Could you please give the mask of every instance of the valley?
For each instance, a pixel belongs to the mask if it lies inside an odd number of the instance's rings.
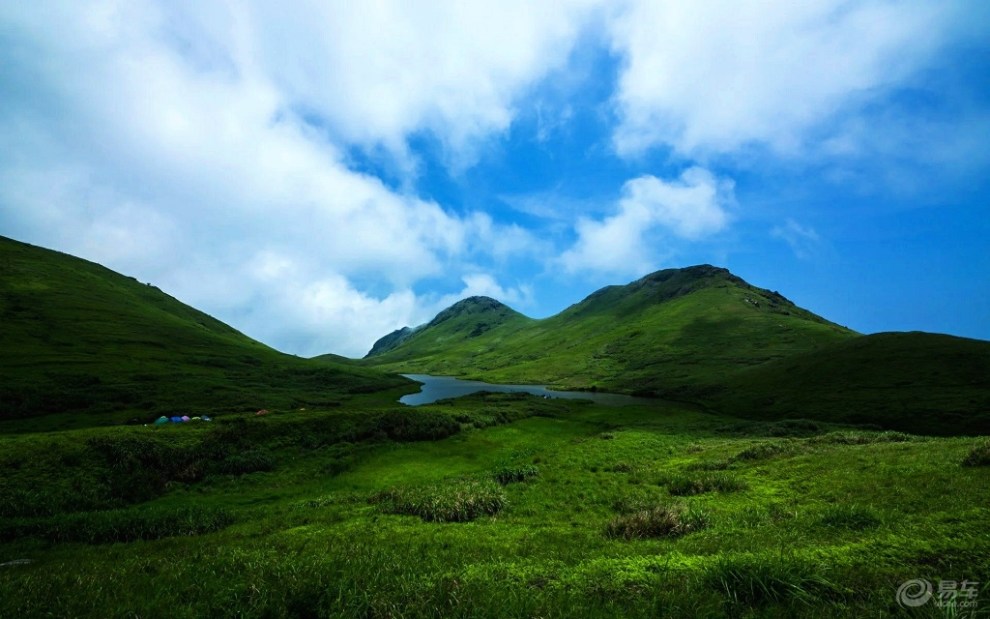
[[[0,238],[0,405],[0,617],[174,617],[793,617],[899,616],[906,612],[897,590],[907,581],[977,583],[977,598],[990,604],[990,510],[989,343],[937,334],[856,334],[713,266],[664,270],[627,285],[608,287],[553,317],[535,321],[490,298],[475,297],[456,303],[425,325],[386,336],[363,361],[331,355],[308,360],[280,353],[153,288],[89,262]],[[480,392],[408,407],[398,401],[420,387],[399,374],[448,374],[495,383],[532,383],[577,390],[572,397]],[[207,413],[214,420],[152,426],[157,415]],[[621,406],[578,398],[581,393],[638,395]],[[929,605],[911,616],[951,616],[962,607]]]

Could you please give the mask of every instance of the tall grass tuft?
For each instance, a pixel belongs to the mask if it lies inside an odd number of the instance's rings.
[[[523,482],[538,475],[540,470],[534,465],[522,465],[510,466],[509,465],[497,467],[493,473],[494,480],[503,486],[512,483]]]
[[[676,478],[668,482],[668,490],[672,496],[687,496],[701,494],[715,491],[720,492],[732,492],[744,490],[749,487],[745,481],[729,474],[721,473],[711,473],[706,475],[690,477],[686,476]]]
[[[707,514],[699,510],[687,508],[681,505],[659,505],[651,508],[615,517],[606,525],[606,537],[626,540],[671,537],[678,537],[702,529],[708,525],[709,519]]]
[[[489,480],[461,480],[417,488],[395,488],[377,493],[369,499],[371,503],[377,504],[384,513],[419,516],[422,520],[430,522],[465,522],[487,515],[495,515],[506,506],[506,498],[501,486]]]
[[[973,448],[962,462],[963,466],[971,467],[982,466],[990,466],[990,439]]]

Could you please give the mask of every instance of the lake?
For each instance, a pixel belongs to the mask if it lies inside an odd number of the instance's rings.
[[[464,380],[447,376],[436,376],[420,374],[402,374],[407,378],[422,384],[420,393],[404,395],[398,402],[412,406],[428,404],[444,399],[459,397],[483,391],[505,393],[523,392],[538,396],[547,396],[553,398],[590,400],[596,403],[612,406],[655,403],[655,400],[627,395],[580,391],[555,391],[539,385],[518,385],[492,384],[480,381]]]

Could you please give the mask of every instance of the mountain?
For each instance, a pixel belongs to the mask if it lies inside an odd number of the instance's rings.
[[[768,419],[804,418],[856,424],[873,424],[884,428],[933,435],[990,434],[990,342],[930,333],[911,332],[907,333],[881,333],[852,339],[815,351],[775,361],[728,376],[723,387],[706,398],[716,408],[751,418]]]
[[[428,323],[414,328],[404,327],[377,340],[365,359],[386,356],[393,361],[447,354],[453,346],[463,346],[467,352],[472,353],[472,344],[481,340],[492,345],[501,342],[504,335],[514,332],[535,322],[491,297],[473,296],[458,302],[444,310]],[[496,334],[495,337],[483,337],[487,334]]]
[[[660,394],[682,385],[716,382],[727,372],[808,351],[856,336],[853,332],[800,308],[779,294],[753,286],[724,269],[704,265],[659,271],[626,285],[605,287],[557,315],[543,320],[532,320],[493,300],[467,299],[440,313],[433,321],[403,338],[391,334],[386,345],[380,340],[365,361],[381,369],[482,377],[499,382],[540,382],[560,387]]]
[[[210,316],[181,303],[155,287],[78,258],[0,237],[0,420],[64,413],[61,423],[77,425],[150,418],[163,413],[192,413],[334,404],[353,395],[402,385],[405,381],[336,357],[310,361],[281,353],[250,338]]]

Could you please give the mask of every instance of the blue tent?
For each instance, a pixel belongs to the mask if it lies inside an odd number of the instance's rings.
[[[157,420],[154,421],[154,425],[163,425],[169,423],[169,418],[164,416],[160,416]]]
[[[182,418],[179,416],[174,416],[169,419],[173,423],[182,423]]]

